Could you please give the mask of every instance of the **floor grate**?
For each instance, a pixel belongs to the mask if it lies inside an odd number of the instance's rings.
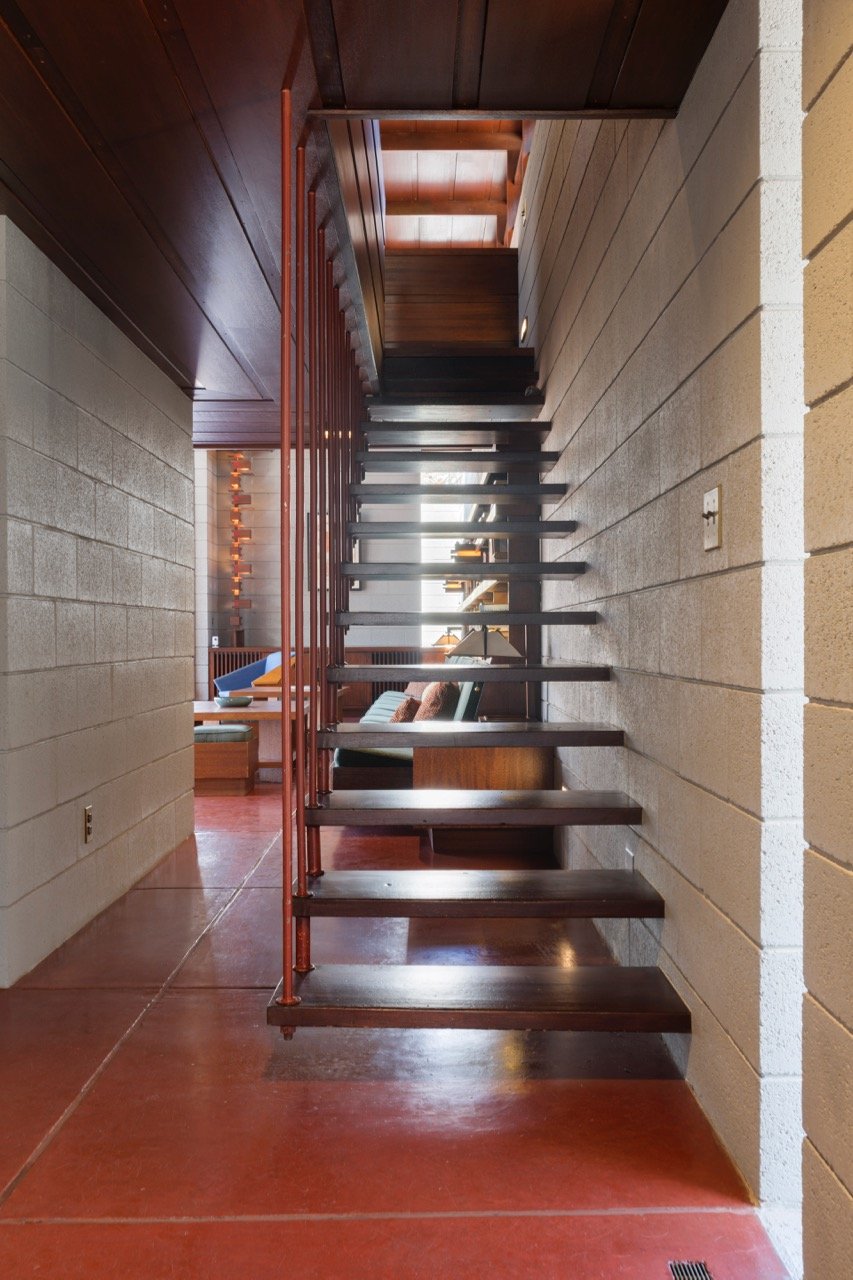
[[[711,1273],[704,1262],[694,1261],[671,1261],[669,1264],[672,1280],[713,1280]]]

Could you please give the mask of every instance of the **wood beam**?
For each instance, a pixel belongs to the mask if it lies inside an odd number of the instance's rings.
[[[459,0],[457,18],[452,95],[452,102],[455,107],[476,107],[479,102],[481,73],[485,41],[488,0]]]
[[[303,0],[303,7],[321,100],[329,107],[342,108],[346,100],[342,76],[338,43],[331,0]]]
[[[481,109],[462,109],[392,108],[373,106],[339,108],[323,107],[309,110],[307,118],[396,120],[405,121],[484,121],[499,118],[525,121],[579,119],[655,119],[666,120],[676,118],[678,109],[670,106],[602,108],[522,109],[507,107],[485,107]]]
[[[500,217],[506,214],[506,205],[504,201],[482,200],[433,199],[407,200],[388,197],[386,204],[386,216],[397,216],[427,217],[434,216],[493,216]]]
[[[419,131],[407,130],[382,130],[381,137],[383,151],[446,151],[450,152],[471,151],[502,151],[515,153],[521,151],[522,139],[519,134],[503,131],[489,133],[473,130],[460,130],[455,133],[440,131]]]
[[[592,107],[604,107],[610,100],[624,62],[626,54],[642,4],[642,0],[618,0],[612,10],[598,60],[587,95],[587,104]]]

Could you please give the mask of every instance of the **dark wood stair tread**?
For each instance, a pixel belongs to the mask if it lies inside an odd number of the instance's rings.
[[[524,562],[507,562],[495,561],[483,563],[450,561],[441,563],[413,562],[342,563],[342,576],[355,579],[392,580],[460,578],[472,581],[487,579],[557,579],[582,575],[588,566],[582,561]]]
[[[425,537],[470,537],[476,539],[499,539],[520,537],[537,538],[556,538],[575,532],[578,526],[575,520],[549,522],[519,518],[514,520],[472,521],[463,520],[422,523],[411,521],[356,521],[347,524],[347,534],[357,538],[396,538],[413,537],[419,540]]]
[[[351,496],[366,504],[400,504],[411,499],[436,504],[460,504],[480,499],[490,505],[517,501],[521,498],[555,499],[565,495],[569,491],[566,484],[542,484],[530,483],[435,485],[354,483],[350,487]]]
[[[642,820],[642,808],[621,792],[529,790],[414,789],[410,790],[372,790],[338,791],[323,796],[317,806],[306,808],[306,821],[308,826],[348,826],[403,825],[426,827],[505,827],[639,824]]]
[[[631,871],[559,870],[520,871],[430,870],[371,870],[329,871],[312,882],[308,898],[294,897],[294,913],[307,916],[483,918],[487,917],[582,918],[661,918],[664,914],[664,900],[642,877]]]
[[[336,625],[343,626],[361,625],[370,626],[463,626],[467,629],[483,623],[492,626],[552,626],[595,625],[599,620],[598,612],[591,611],[521,612],[498,608],[464,614],[458,611],[433,611],[422,613],[365,612],[351,611],[337,612],[335,619]]]
[[[504,453],[444,450],[433,449],[414,452],[384,450],[379,452],[370,450],[357,452],[356,461],[367,473],[387,471],[403,473],[436,470],[447,472],[466,472],[485,471],[498,473],[517,468],[542,471],[550,470],[561,456],[555,452],[508,452]]]
[[[491,445],[502,447],[532,447],[544,440],[551,428],[551,422],[544,420],[523,420],[525,421],[450,422],[396,421],[368,422],[361,425],[361,437],[370,443],[386,445],[412,445],[441,448],[451,444],[475,448]]]
[[[343,723],[334,729],[320,730],[319,747],[324,748],[343,746],[353,749],[372,747],[455,747],[537,746],[621,746],[624,742],[624,731],[611,726],[584,722],[513,722],[509,721],[463,722],[433,720],[396,724],[379,724]]]
[[[419,680],[433,681],[443,677],[454,682],[478,681],[489,683],[604,681],[610,680],[610,668],[606,666],[553,660],[547,660],[534,664],[510,663],[470,664],[460,662],[449,665],[430,663],[418,663],[332,666],[328,668],[328,679],[333,684],[350,683],[408,682]]]
[[[301,1003],[287,1007],[278,1003],[281,984],[268,1007],[268,1023],[279,1026],[400,1027],[444,1027],[494,1029],[540,1029],[594,1031],[689,1032],[690,1011],[658,969],[602,965],[563,969],[538,965],[476,967],[445,965],[328,965],[296,977],[295,989]]]
[[[372,421],[458,422],[511,421],[537,418],[544,404],[544,394],[539,390],[528,393],[492,392],[438,392],[402,394],[388,393],[376,398],[367,400],[367,412]]]

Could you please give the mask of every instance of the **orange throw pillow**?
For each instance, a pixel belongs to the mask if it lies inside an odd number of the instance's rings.
[[[390,718],[389,723],[407,723],[413,721],[422,704],[418,699],[408,696],[397,706]]]
[[[413,720],[418,721],[436,719],[447,719],[451,717],[458,701],[459,693],[456,685],[449,683],[434,682],[429,684],[424,692],[420,707]]]

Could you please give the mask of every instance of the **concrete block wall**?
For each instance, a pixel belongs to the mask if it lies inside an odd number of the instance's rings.
[[[590,572],[573,582],[543,585],[545,608],[595,607],[603,619],[596,628],[553,629],[546,639],[551,655],[613,664],[611,684],[548,688],[549,717],[600,720],[625,727],[626,750],[562,752],[565,781],[624,790],[644,805],[645,821],[635,830],[580,830],[569,837],[564,856],[572,866],[637,867],[663,892],[668,918],[652,927],[616,922],[602,928],[622,961],[659,964],[693,1009],[692,1040],[673,1046],[700,1101],[757,1197],[791,1227],[798,1215],[801,952],[802,359],[799,113],[800,29],[796,3],[732,0],[675,121],[539,123],[521,197],[526,219],[520,235],[521,314],[526,315],[553,426],[548,446],[562,451],[553,479],[567,479],[571,493],[549,515],[580,520],[576,536],[543,544],[546,556],[587,560]],[[703,551],[702,494],[722,486],[723,546]]]
[[[805,972],[807,991],[804,1003],[804,1255],[807,1277],[835,1280],[848,1276],[853,1245],[853,1004],[849,980],[853,963],[853,829],[851,783],[853,772],[853,358],[853,7],[841,0],[805,0],[804,15],[803,90],[803,248],[805,267],[805,491],[806,575],[805,686],[807,697],[804,752],[805,812]]]
[[[190,402],[33,245],[11,221],[0,217],[0,986],[10,985],[116,898],[192,831],[193,517]],[[83,806],[93,806],[94,834],[89,844],[83,840]]]

